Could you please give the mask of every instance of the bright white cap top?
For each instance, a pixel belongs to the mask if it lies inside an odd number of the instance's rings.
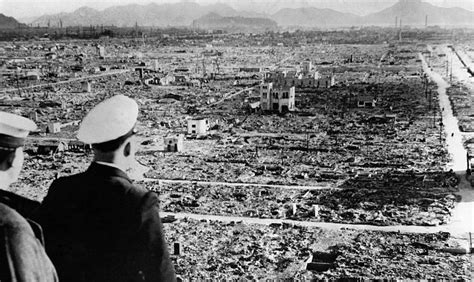
[[[98,144],[117,139],[131,131],[137,122],[138,112],[138,105],[134,100],[123,95],[116,95],[100,103],[91,110],[82,121],[77,136],[79,140],[87,144]]]
[[[0,134],[6,135],[18,138],[25,138],[28,136],[29,132],[37,129],[36,124],[31,120],[24,117],[18,115],[0,111]]]

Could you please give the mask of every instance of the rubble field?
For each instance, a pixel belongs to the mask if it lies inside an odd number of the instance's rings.
[[[454,194],[457,178],[453,175],[446,174],[444,178],[439,177],[428,186],[422,179],[428,176],[419,176],[418,186],[416,190],[416,176],[404,176],[412,178],[414,186],[405,187],[395,182],[383,187],[365,187],[337,189],[310,190],[252,186],[236,186],[172,183],[146,183],[147,188],[159,193],[162,210],[169,212],[252,217],[281,219],[285,218],[294,220],[359,224],[388,225],[411,225],[434,226],[448,223],[451,212],[455,205],[460,199]],[[432,184],[443,182],[449,182],[438,186]]]
[[[243,97],[225,101],[220,106],[230,111],[208,116],[219,121],[216,130],[202,140],[186,140],[185,151],[173,154],[162,154],[150,151],[140,157],[140,162],[149,164],[153,168],[147,176],[153,178],[240,182],[270,184],[270,183],[308,185],[318,185],[343,181],[362,173],[383,173],[388,169],[426,171],[442,171],[449,160],[444,143],[445,136],[439,125],[440,115],[435,94],[429,97],[425,95],[421,78],[413,78],[409,81],[399,77],[387,74],[386,79],[393,82],[381,84],[339,86],[315,93],[302,93],[298,96],[300,108],[298,113],[283,115],[272,115],[248,113],[241,105]],[[377,96],[377,106],[372,109],[359,109],[353,107],[353,100],[357,92]]]
[[[184,219],[163,225],[171,250],[174,250],[174,243],[180,243],[180,254],[176,255],[172,252],[172,258],[175,263],[177,274],[185,280],[218,279],[368,279],[442,279],[466,281],[470,280],[469,266],[470,260],[468,255],[456,255],[445,251],[459,246],[453,241],[448,233],[424,234],[408,234],[393,232],[357,231],[348,229],[338,230],[328,230],[276,224],[271,226],[244,224],[238,222],[224,223],[213,221]],[[307,270],[307,262],[316,262],[317,270]]]
[[[140,108],[137,139],[140,147],[137,157],[139,163],[151,169],[145,174],[146,180],[136,183],[158,193],[161,210],[174,213],[296,220],[302,225],[309,222],[327,222],[391,226],[398,225],[436,226],[449,223],[453,208],[460,200],[457,195],[459,181],[454,172],[445,169],[450,161],[435,84],[427,80],[422,71],[420,53],[430,60],[431,68],[440,73],[446,72],[446,59],[443,47],[437,44],[433,49],[426,43],[406,35],[407,42],[393,41],[391,32],[367,30],[362,32],[367,44],[346,44],[340,33],[314,34],[308,42],[303,31],[288,34],[288,38],[275,34],[251,35],[171,35],[144,44],[125,38],[102,38],[97,40],[0,42],[2,78],[0,82],[0,109],[31,118],[38,124],[40,130],[31,134],[26,146],[25,165],[19,180],[11,187],[14,192],[41,202],[54,178],[84,171],[93,157],[89,147],[74,140],[80,121],[94,105],[116,94],[124,94],[136,100]],[[412,234],[347,230],[326,230],[279,224],[270,226],[185,219],[163,224],[178,275],[188,280],[217,279],[402,279],[469,280],[468,255],[455,255],[445,250],[459,247],[449,234]],[[300,86],[295,89],[294,112],[264,110],[262,93],[266,75],[275,72],[285,73],[292,80],[318,78],[317,87]],[[447,92],[464,131],[470,131],[471,123],[468,90],[455,83]],[[163,137],[183,134],[183,145],[173,153]],[[205,134],[195,134],[189,129],[191,120],[206,120]],[[320,87],[319,78],[334,78],[334,84],[327,80],[326,87]],[[470,44],[462,47],[471,58]],[[175,254],[175,243],[180,243],[180,254]],[[176,184],[159,180],[184,180]]]

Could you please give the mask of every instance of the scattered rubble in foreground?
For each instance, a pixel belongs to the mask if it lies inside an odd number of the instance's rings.
[[[394,182],[392,187],[387,188],[371,189],[366,188],[324,189],[317,190],[284,188],[261,186],[235,186],[173,183],[163,183],[159,186],[155,183],[146,183],[147,188],[159,192],[162,210],[169,212],[252,217],[262,218],[287,219],[307,221],[383,225],[410,225],[433,226],[449,223],[451,212],[459,198],[451,192],[454,187],[448,188],[427,188],[419,187],[418,189],[397,187]],[[454,176],[446,174],[446,180]],[[457,181],[455,176],[453,186]]]
[[[458,247],[448,233],[422,234],[410,234],[391,232],[357,231],[348,229],[338,230],[328,230],[276,224],[271,226],[243,224],[238,222],[224,223],[214,221],[183,219],[164,225],[177,273],[184,279],[274,279],[427,279],[470,280],[469,265],[469,255],[455,255],[444,250]],[[322,270],[327,267],[324,271],[315,271],[307,270],[307,262],[312,262],[310,268]],[[179,255],[174,254],[175,248],[179,248]],[[177,242],[179,247],[174,246]]]

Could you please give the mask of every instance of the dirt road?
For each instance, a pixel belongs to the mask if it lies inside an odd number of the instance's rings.
[[[458,194],[462,196],[462,201],[457,205],[453,211],[453,215],[451,219],[451,223],[446,226],[446,230],[453,233],[463,233],[474,232],[474,191],[471,187],[469,182],[465,178],[466,163],[467,163],[466,151],[463,145],[462,134],[459,129],[457,119],[453,113],[446,90],[449,85],[440,74],[433,72],[427,65],[425,58],[420,54],[422,61],[424,70],[429,76],[438,86],[438,90],[440,107],[444,109],[442,115],[445,133],[447,137],[446,143],[448,151],[453,160],[448,165],[448,169],[452,169],[457,173],[461,180],[459,187],[460,190]],[[458,67],[461,65],[453,62],[453,67]],[[457,69],[453,73],[461,71]],[[453,132],[454,136],[450,137]]]

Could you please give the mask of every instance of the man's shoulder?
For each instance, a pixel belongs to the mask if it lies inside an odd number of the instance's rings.
[[[58,178],[53,181],[53,184],[67,184],[76,182],[81,181],[85,179],[85,173],[83,172],[75,174],[72,175],[64,176]]]
[[[131,183],[128,184],[126,188],[126,192],[127,196],[136,201],[137,201],[137,204],[142,204],[147,201],[154,196],[154,193],[142,187],[142,186]]]
[[[20,195],[14,193],[9,191],[7,191],[0,189],[0,203],[3,203],[8,205],[12,202],[19,202],[33,204],[37,204],[39,203],[35,201]]]
[[[36,211],[39,207],[40,203],[20,195],[7,191],[0,189],[0,204],[3,204],[13,209],[25,217],[31,217]]]
[[[49,191],[48,189],[48,194],[55,193],[59,193],[68,191],[72,190],[76,190],[76,186],[84,184],[85,179],[87,178],[84,178],[84,173],[79,173],[77,174],[60,177],[54,180],[50,186]]]
[[[0,202],[0,220],[1,226],[5,226],[9,228],[20,226],[24,226],[24,227],[28,226],[26,219],[18,213],[15,209],[11,207],[7,204],[3,203]]]
[[[7,248],[0,255],[0,260],[10,262],[6,265],[0,267],[4,275],[12,277],[14,275],[21,277],[35,278],[39,281],[57,281],[57,276],[54,267],[44,251],[42,233],[37,233],[32,228],[32,222],[28,221],[14,209],[5,204],[0,203],[0,245]],[[41,232],[41,228],[37,231]],[[32,280],[27,278],[26,280]]]
[[[98,192],[109,192],[117,195],[121,195],[120,198],[134,206],[143,206],[150,202],[156,202],[156,194],[139,185],[135,184],[128,179],[119,175],[106,175],[99,176],[84,172],[79,174],[57,178],[52,184],[49,193],[65,195],[65,197],[71,193],[75,194],[76,193],[82,194],[83,193],[92,193],[91,189],[84,189],[86,186]],[[79,190],[83,192],[75,192],[71,190]]]

